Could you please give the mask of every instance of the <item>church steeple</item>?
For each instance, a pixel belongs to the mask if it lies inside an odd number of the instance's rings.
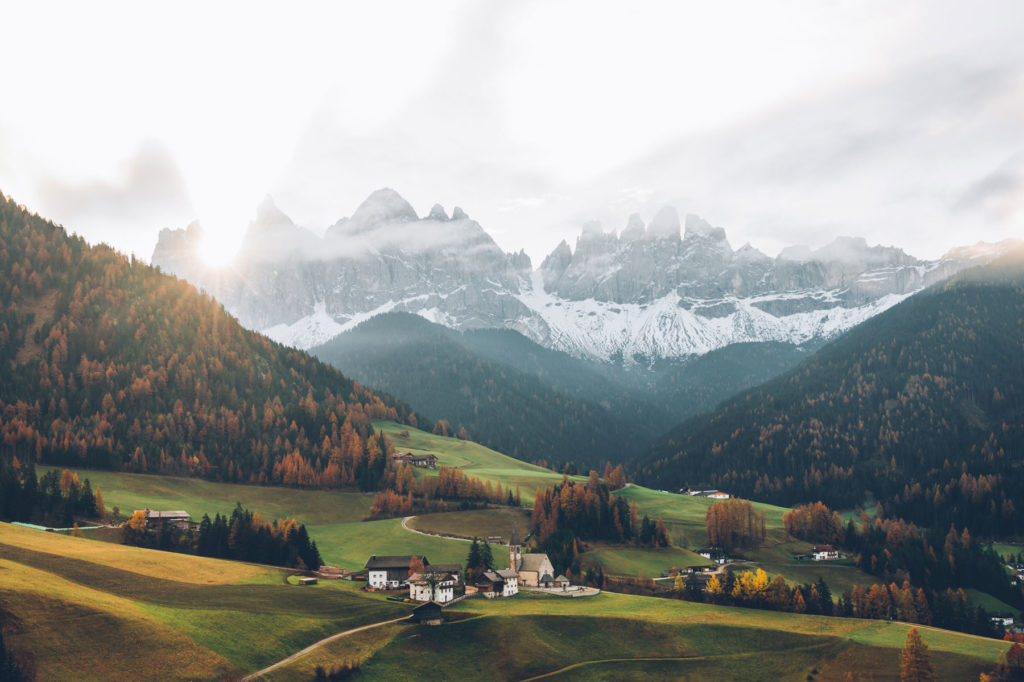
[[[521,546],[518,530],[517,523],[514,523],[512,533],[509,544],[509,564],[511,569],[518,572],[521,566],[522,561]]]

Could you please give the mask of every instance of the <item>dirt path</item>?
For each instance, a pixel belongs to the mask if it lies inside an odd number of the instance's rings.
[[[317,642],[282,660],[257,672],[242,678],[242,682],[249,682],[260,678],[278,668],[286,665],[328,643],[352,634],[389,624],[407,620],[410,616],[403,616],[403,617],[371,624],[348,630],[332,635]]]
[[[472,542],[471,539],[453,536],[434,533],[422,531],[408,526],[407,522],[417,517],[414,515],[403,517],[401,524],[402,528],[408,531],[430,537],[466,542]]]

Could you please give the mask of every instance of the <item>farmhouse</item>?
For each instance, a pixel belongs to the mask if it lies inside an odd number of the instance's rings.
[[[518,593],[518,577],[513,569],[505,569],[497,571],[489,570],[474,578],[474,584],[479,594],[487,598],[509,597]]]
[[[839,553],[837,549],[830,545],[821,545],[813,547],[812,551],[812,557],[814,561],[831,560],[839,559]]]
[[[438,459],[436,455],[429,453],[421,455],[416,455],[407,451],[399,451],[390,456],[393,463],[408,463],[414,466],[425,468],[436,468]]]
[[[429,565],[427,558],[413,555],[389,556],[383,556],[371,555],[364,567],[368,573],[368,583],[370,587],[378,589],[396,589],[406,582],[409,576],[410,567],[414,559],[421,560],[424,567]]]
[[[147,509],[143,510],[136,510],[135,514],[141,511],[145,514],[147,528],[170,527],[185,529],[189,528],[192,524],[190,515],[185,511],[159,511]]]
[[[707,497],[713,499],[728,499],[732,496],[728,493],[727,493],[716,490],[688,490],[684,492],[690,496],[698,496]]]
[[[450,565],[437,565],[425,567],[423,571],[415,573],[408,578],[408,583],[410,591],[410,600],[427,602],[432,601],[442,604],[450,602],[454,599],[454,589],[461,581],[461,565],[452,564]]]
[[[299,585],[302,586],[312,585],[316,585],[318,581],[316,577],[299,577]]]
[[[415,455],[410,458],[409,461],[413,466],[424,468],[436,468],[438,459],[436,455],[428,453],[423,455]]]
[[[713,561],[720,565],[727,563],[727,556],[723,548],[716,546],[710,546],[699,549],[697,553],[701,556],[705,558]]]

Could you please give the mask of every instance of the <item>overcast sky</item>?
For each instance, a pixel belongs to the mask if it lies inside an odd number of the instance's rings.
[[[200,220],[223,254],[230,251],[266,193],[297,222],[319,232],[354,209],[374,188],[393,187],[425,215],[435,202],[464,208],[508,250],[526,249],[536,264],[563,238],[573,244],[583,222],[595,219],[619,231],[634,210],[647,220],[666,202],[725,228],[735,248],[748,241],[772,256],[788,244],[821,245],[840,235],[865,236],[870,243],[895,244],[920,257],[936,257],[952,246],[1024,235],[1024,2],[811,2],[733,3],[431,2],[401,3],[264,4],[172,3],[155,12],[151,3],[5,3],[0,61],[5,66],[0,111],[0,191],[94,241],[105,241],[148,260],[160,229]]]

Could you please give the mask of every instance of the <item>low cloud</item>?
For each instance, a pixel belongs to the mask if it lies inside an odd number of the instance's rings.
[[[181,172],[165,149],[157,143],[146,143],[132,156],[124,162],[112,178],[76,182],[50,176],[44,177],[37,182],[36,193],[39,212],[65,225],[93,242],[108,242],[120,250],[134,252],[138,257],[148,260],[160,228],[183,226],[195,217]]]

